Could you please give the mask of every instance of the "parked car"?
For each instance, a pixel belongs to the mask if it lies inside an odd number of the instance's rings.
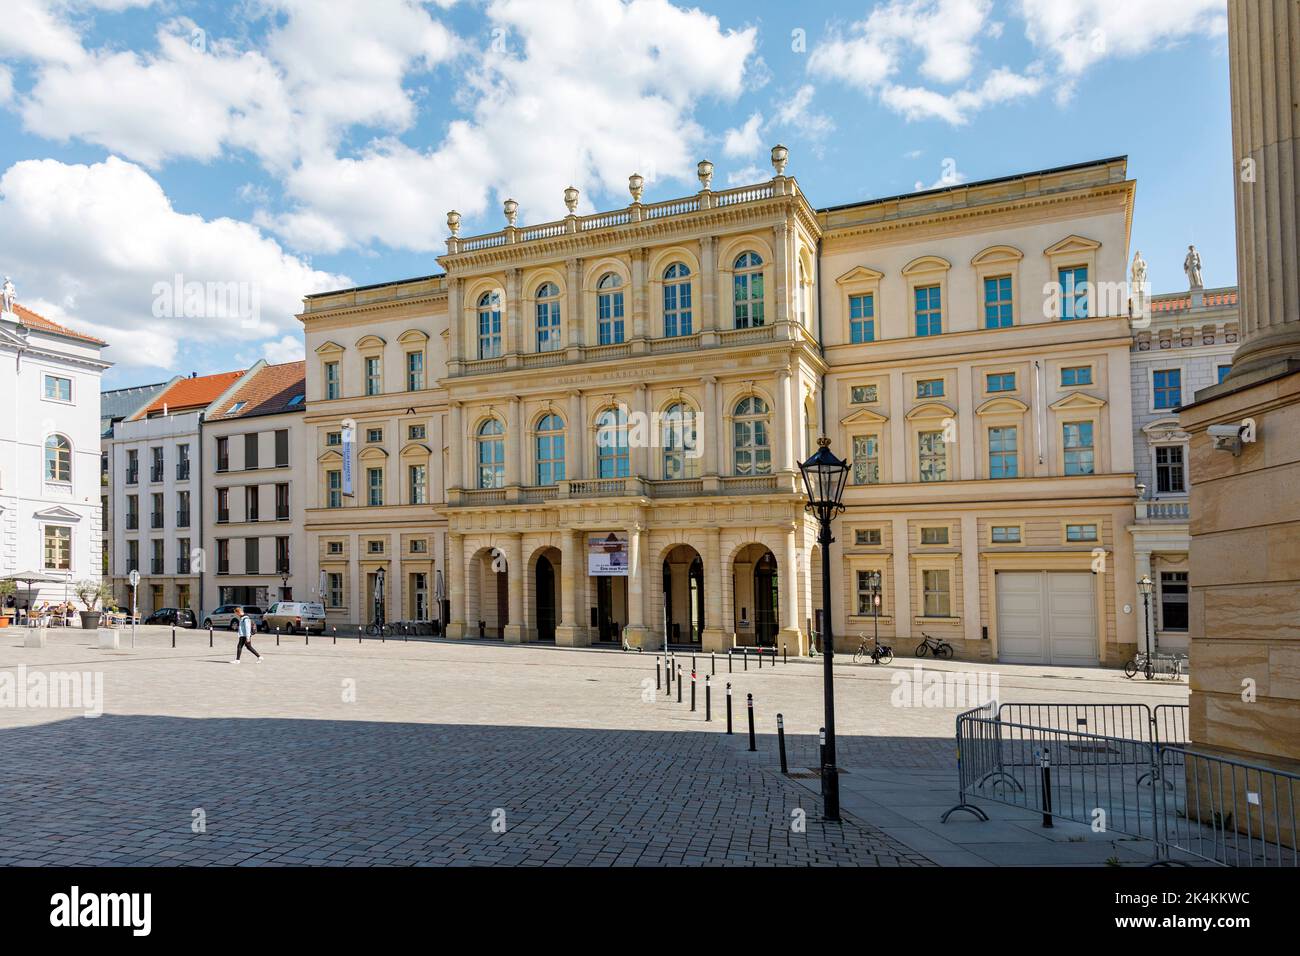
[[[323,634],[326,626],[324,606],[320,603],[294,602],[281,601],[268,608],[263,617],[263,625],[268,632],[278,628],[288,633],[306,632]]]
[[[193,629],[198,627],[197,618],[193,611],[187,608],[162,608],[149,615],[143,622],[147,625],[174,625],[180,627]]]
[[[204,627],[224,628],[237,631],[237,620],[234,612],[237,607],[242,607],[245,615],[253,619],[254,630],[263,630],[263,610],[260,606],[229,604],[220,606],[206,616],[203,623]]]

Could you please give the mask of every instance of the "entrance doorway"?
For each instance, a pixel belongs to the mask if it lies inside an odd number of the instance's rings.
[[[665,638],[668,644],[686,646],[699,646],[705,626],[704,579],[703,562],[696,550],[688,545],[679,545],[671,550],[663,563],[663,587],[665,611],[663,624],[666,628]]]
[[[778,593],[779,586],[777,565],[774,557],[769,550],[757,563],[754,570],[755,632],[756,644],[761,647],[775,647],[779,628],[778,623],[779,600]]]
[[[592,608],[592,617],[591,626],[596,632],[597,641],[601,643],[619,643],[627,620],[627,579],[623,577],[605,576],[594,577],[596,584],[596,606]]]
[[[554,642],[556,634],[556,617],[555,578],[554,567],[545,555],[539,557],[536,564],[535,579],[537,640],[543,642]]]

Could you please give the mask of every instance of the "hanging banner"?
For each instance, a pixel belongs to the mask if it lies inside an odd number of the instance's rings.
[[[625,533],[612,532],[607,534],[591,534],[588,539],[588,572],[590,576],[598,577],[629,576],[628,548],[628,540]]]
[[[353,470],[352,465],[355,427],[349,423],[345,423],[342,428],[342,454],[343,458],[342,473],[342,495],[349,497],[353,496]]]

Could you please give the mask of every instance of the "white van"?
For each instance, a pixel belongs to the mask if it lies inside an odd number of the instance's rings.
[[[323,634],[326,626],[325,612],[322,603],[280,601],[268,608],[263,615],[263,623],[265,630],[274,632],[277,628],[286,633],[314,633]]]

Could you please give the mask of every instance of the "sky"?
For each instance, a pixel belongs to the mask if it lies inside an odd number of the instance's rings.
[[[715,162],[715,188],[770,179],[770,146],[790,148],[789,172],[818,207],[1122,155],[1138,185],[1132,247],[1144,252],[1154,292],[1186,289],[1181,263],[1190,242],[1201,251],[1207,287],[1236,283],[1225,0],[817,0],[796,4],[763,0],[353,0],[5,0],[0,42],[0,274],[12,276],[20,302],[52,319],[107,339],[105,388],[303,357],[300,309],[304,294],[437,273],[451,208],[463,215],[462,237],[500,229],[507,197],[520,202],[520,225],[563,218],[565,186],[581,190],[579,213],[626,206],[628,175],[643,174],[647,203],[695,193],[698,160]]]

